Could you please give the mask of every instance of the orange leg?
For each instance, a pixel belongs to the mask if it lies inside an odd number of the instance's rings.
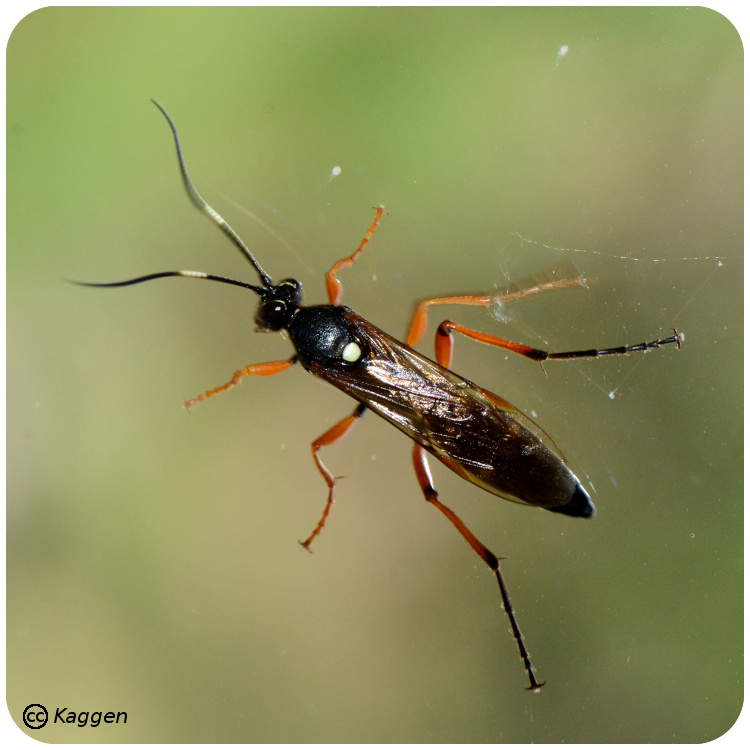
[[[673,329],[673,334],[665,338],[633,345],[616,347],[604,349],[595,349],[561,352],[549,352],[473,330],[459,324],[446,320],[441,323],[436,332],[435,347],[438,362],[447,368],[451,366],[454,342],[450,331],[455,330],[472,339],[488,344],[502,348],[541,363],[547,360],[561,359],[592,358],[609,355],[617,355],[640,351],[645,351],[674,343],[679,348],[685,336]]]
[[[330,302],[332,304],[340,304],[343,292],[342,284],[336,277],[337,272],[354,264],[363,251],[373,234],[383,214],[386,213],[384,207],[376,207],[376,214],[365,236],[357,249],[352,255],[340,260],[330,269],[326,275],[326,285]]]
[[[420,301],[416,309],[407,335],[406,342],[408,346],[413,347],[423,338],[427,328],[429,308],[434,305],[442,305],[451,304],[489,307],[494,304],[519,299],[549,290],[574,286],[586,286],[582,277],[573,279],[564,279],[535,284],[518,290],[501,295],[471,295],[451,296],[432,298]]]
[[[444,320],[438,328],[435,339],[435,350],[438,363],[450,369],[452,362],[454,340],[451,332],[455,330],[472,339],[508,350],[541,363],[549,359],[593,358],[607,355],[624,354],[639,351],[645,351],[674,343],[679,348],[685,336],[673,329],[673,334],[665,338],[639,344],[602,349],[593,349],[562,352],[549,352],[471,329],[449,320]],[[423,337],[427,328],[429,308],[434,305],[457,304],[489,307],[493,304],[521,298],[546,291],[576,285],[585,286],[585,282],[581,277],[576,279],[558,280],[536,284],[501,296],[471,295],[431,298],[420,302],[414,314],[407,336],[406,343],[413,348]]]
[[[267,376],[279,373],[287,369],[296,363],[296,357],[289,360],[278,361],[251,365],[234,373],[232,379],[224,385],[212,389],[197,397],[183,402],[188,412],[195,404],[208,398],[220,392],[228,390],[241,383],[244,376],[256,375],[259,376]]]
[[[450,509],[438,500],[438,494],[434,488],[428,464],[426,451],[417,443],[413,450],[413,461],[418,480],[426,501],[430,503],[446,516],[475,552],[494,573],[499,586],[504,609],[509,619],[513,635],[515,639],[530,682],[529,690],[538,692],[544,684],[537,681],[532,663],[516,620],[515,615],[499,565],[499,560],[469,529],[459,517]]]
[[[318,454],[321,448],[333,444],[347,435],[353,428],[358,419],[367,411],[367,406],[359,405],[352,414],[337,423],[314,441],[311,445],[313,457],[318,470],[325,481],[329,489],[327,501],[322,515],[316,527],[306,540],[299,543],[309,552],[310,544],[322,531],[334,501],[333,496],[336,479],[323,463]]]

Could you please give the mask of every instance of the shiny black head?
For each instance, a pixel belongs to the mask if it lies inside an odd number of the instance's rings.
[[[302,304],[303,295],[301,283],[295,279],[287,279],[267,289],[258,290],[261,300],[254,318],[259,330],[270,331],[277,331],[288,328],[292,318]]]

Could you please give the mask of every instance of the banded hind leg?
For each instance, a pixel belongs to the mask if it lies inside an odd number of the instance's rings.
[[[436,359],[443,366],[451,368],[454,346],[452,331],[456,331],[474,340],[504,349],[541,363],[547,360],[558,360],[584,358],[595,358],[603,356],[628,354],[640,351],[647,351],[671,344],[676,344],[679,349],[685,335],[673,328],[670,336],[633,345],[624,345],[608,348],[596,348],[558,352],[550,352],[475,330],[449,320],[444,320],[437,328],[435,340]],[[581,278],[574,279],[556,280],[532,285],[503,295],[469,295],[440,297],[423,300],[417,306],[408,331],[406,343],[413,348],[423,338],[427,328],[429,307],[446,304],[490,307],[494,304],[518,299],[554,289],[559,289],[571,286],[585,286],[585,281]]]
[[[456,513],[441,502],[435,489],[427,460],[427,453],[421,445],[415,444],[412,455],[415,472],[425,500],[439,510],[453,525],[474,551],[492,571],[497,581],[503,606],[509,620],[513,636],[516,641],[521,659],[529,680],[529,689],[538,693],[544,683],[537,680],[530,656],[516,619],[515,614],[501,570],[498,557],[476,537]],[[433,305],[450,304],[476,305],[488,307],[500,301],[519,298],[551,289],[584,283],[579,279],[550,282],[536,285],[503,296],[471,295],[433,298],[420,302],[415,312],[407,337],[407,343],[413,347],[426,333],[428,308]],[[449,367],[452,356],[452,348],[436,347],[436,359],[441,366]]]
[[[428,464],[426,451],[419,444],[415,444],[413,451],[413,462],[417,477],[426,501],[433,505],[448,519],[476,553],[492,571],[496,578],[499,587],[504,609],[509,619],[512,633],[516,642],[530,683],[527,689],[538,692],[545,683],[537,681],[535,674],[535,669],[532,663],[516,618],[500,568],[498,557],[477,538],[455,512],[439,501],[437,492],[434,487]]]
[[[569,359],[610,355],[649,350],[673,343],[678,347],[685,338],[674,329],[671,336],[636,345],[615,347],[607,349],[594,349],[551,353],[508,340],[482,333],[453,322],[447,319],[438,326],[435,339],[436,361],[449,369],[452,362],[454,342],[452,334],[454,330],[475,340],[502,348],[542,363],[548,359]],[[504,608],[511,624],[511,630],[516,641],[530,684],[528,689],[538,692],[544,683],[537,681],[532,663],[517,621],[500,568],[498,557],[478,539],[452,510],[440,502],[432,481],[425,449],[415,444],[413,451],[413,461],[418,480],[425,499],[445,515],[476,553],[493,572],[497,580]],[[407,345],[414,347],[423,337],[427,328],[428,309],[434,305],[457,304],[489,307],[496,303],[524,297],[544,291],[575,285],[586,286],[583,279],[557,280],[529,286],[502,296],[480,295],[471,295],[431,298],[418,303],[407,336]]]

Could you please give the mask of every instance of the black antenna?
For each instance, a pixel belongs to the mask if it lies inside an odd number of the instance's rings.
[[[183,270],[159,272],[131,279],[124,280],[116,282],[84,282],[73,280],[69,280],[75,284],[91,287],[122,287],[137,284],[151,280],[160,278],[173,277],[182,277],[212,280],[249,289],[257,293],[261,298],[265,299],[266,293],[266,289],[235,279],[197,271]]]
[[[176,128],[167,112],[153,97],[151,100],[165,117],[173,133],[179,164],[184,184],[190,198],[197,208],[206,214],[212,222],[216,224],[231,240],[253,266],[259,275],[262,283],[267,289],[273,285],[270,277],[266,274],[240,238],[223,217],[204,200],[195,187],[188,173],[184,160]],[[210,275],[203,276],[211,279]],[[170,274],[174,275],[185,275],[183,274]]]

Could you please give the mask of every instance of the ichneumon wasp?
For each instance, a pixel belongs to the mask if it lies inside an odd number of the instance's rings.
[[[426,333],[429,307],[447,304],[484,306],[572,285],[583,285],[583,279],[555,280],[501,296],[468,295],[432,298],[419,302],[404,344],[340,303],[343,289],[337,272],[354,264],[369,241],[385,210],[380,207],[355,253],[338,261],[326,275],[329,305],[304,306],[301,282],[288,278],[275,285],[233,229],[199,194],[187,171],[175,125],[161,105],[154,101],[171,128],[183,181],[191,201],[224,232],[254,268],[260,279],[260,286],[229,278],[196,271],[167,271],[111,283],[84,283],[96,287],[122,287],[171,276],[210,280],[250,289],[260,298],[254,319],[259,331],[286,332],[296,351],[290,359],[251,365],[236,372],[228,382],[184,403],[186,408],[239,384],[246,375],[267,376],[282,372],[297,363],[358,401],[356,409],[312,442],[313,459],[329,490],[325,508],[312,533],[300,544],[307,549],[322,530],[331,511],[336,481],[319,456],[320,450],[343,438],[368,410],[376,412],[415,441],[412,457],[417,478],[426,501],[442,512],[495,575],[506,614],[530,683],[528,689],[538,692],[542,685],[537,679],[501,573],[498,558],[469,529],[455,513],[438,499],[427,461],[428,452],[461,477],[502,498],[575,517],[589,518],[596,513],[593,503],[550,436],[507,401],[451,371],[454,331],[480,342],[496,346],[535,361],[588,358],[651,350],[673,343],[679,348],[685,336],[674,329],[671,336],[635,345],[564,352],[548,352],[471,329],[446,319],[436,328],[436,362],[413,350]]]

